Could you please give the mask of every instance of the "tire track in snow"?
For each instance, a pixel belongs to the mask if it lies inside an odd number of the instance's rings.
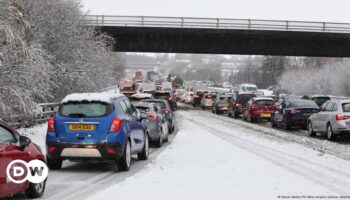
[[[255,155],[271,162],[278,166],[286,169],[297,175],[305,178],[315,183],[316,184],[342,195],[350,195],[350,182],[348,174],[344,177],[335,172],[340,169],[325,168],[317,164],[310,162],[305,162],[305,159],[298,157],[289,155],[272,148],[238,137],[228,133],[224,131],[218,130],[216,128],[202,122],[193,118],[183,115],[183,117],[190,121],[201,128],[205,129],[212,134],[235,146],[237,146]],[[326,170],[322,171],[321,168]]]

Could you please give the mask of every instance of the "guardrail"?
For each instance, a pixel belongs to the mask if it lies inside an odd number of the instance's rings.
[[[28,127],[47,122],[49,118],[55,114],[58,110],[59,106],[62,103],[40,103],[37,105],[41,108],[38,110],[38,114],[35,114],[31,116],[25,115],[15,115],[10,117],[10,119],[5,119],[8,123],[10,125],[14,127],[15,128]],[[101,90],[100,92],[118,92],[117,86],[112,86]]]
[[[181,28],[198,28],[221,29],[233,29],[256,30],[294,31],[319,32],[329,32],[350,33],[350,23],[319,22],[297,21],[270,20],[248,19],[211,18],[178,17],[167,17],[145,16],[123,16],[101,15],[87,15],[82,19],[87,25],[96,26],[112,26],[135,27],[158,27]]]
[[[10,125],[16,128],[27,127],[33,126],[34,125],[43,123],[47,121],[48,121],[49,118],[54,115],[54,113],[58,111],[58,108],[61,103],[41,103],[37,105],[41,108],[39,109],[41,109],[38,114],[36,114],[31,116],[23,115],[17,115],[13,116],[8,120],[7,120]]]

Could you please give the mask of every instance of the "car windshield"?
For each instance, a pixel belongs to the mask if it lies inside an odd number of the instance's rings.
[[[256,97],[254,94],[241,94],[243,95],[238,95],[237,100],[238,103],[244,104],[248,102],[251,98]]]
[[[342,106],[343,112],[350,112],[350,102],[346,103],[343,103]]]
[[[101,102],[69,102],[62,105],[59,110],[59,114],[63,116],[76,118],[89,117],[98,117],[105,116],[109,114],[113,111],[113,104],[109,104]]]
[[[260,105],[268,106],[269,105],[273,105],[274,103],[274,101],[272,100],[259,100],[255,101],[255,104]]]
[[[314,101],[308,100],[302,100],[300,101],[292,101],[288,103],[291,104],[287,107],[292,108],[306,108],[304,107],[313,108],[318,108],[318,106]]]

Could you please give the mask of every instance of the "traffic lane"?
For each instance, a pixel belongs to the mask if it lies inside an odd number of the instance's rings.
[[[138,161],[137,156],[133,156],[132,160],[132,164],[129,171],[125,172],[117,171],[116,166],[109,162],[90,161],[76,162],[64,161],[63,164],[62,169],[58,170],[51,170],[46,184],[45,192],[41,199],[57,200],[68,199],[84,199],[104,188],[109,186],[109,185],[118,183],[133,175],[150,163],[173,141],[178,131],[177,127],[175,127],[175,132],[169,135],[169,142],[163,144],[162,148],[153,148],[151,145],[149,159],[145,161]],[[23,192],[15,195],[13,199],[27,199]]]

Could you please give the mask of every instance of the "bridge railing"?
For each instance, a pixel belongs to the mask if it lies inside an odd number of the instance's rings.
[[[83,20],[86,24],[94,26],[105,26],[150,27],[158,27],[181,28],[198,28],[221,29],[232,29],[255,30],[267,30],[290,31],[322,32],[335,32],[350,33],[350,24],[346,23],[318,22],[296,21],[270,20],[248,19],[239,19],[217,18],[204,18],[182,17],[166,17],[144,16],[122,16],[100,15],[86,15]]]

